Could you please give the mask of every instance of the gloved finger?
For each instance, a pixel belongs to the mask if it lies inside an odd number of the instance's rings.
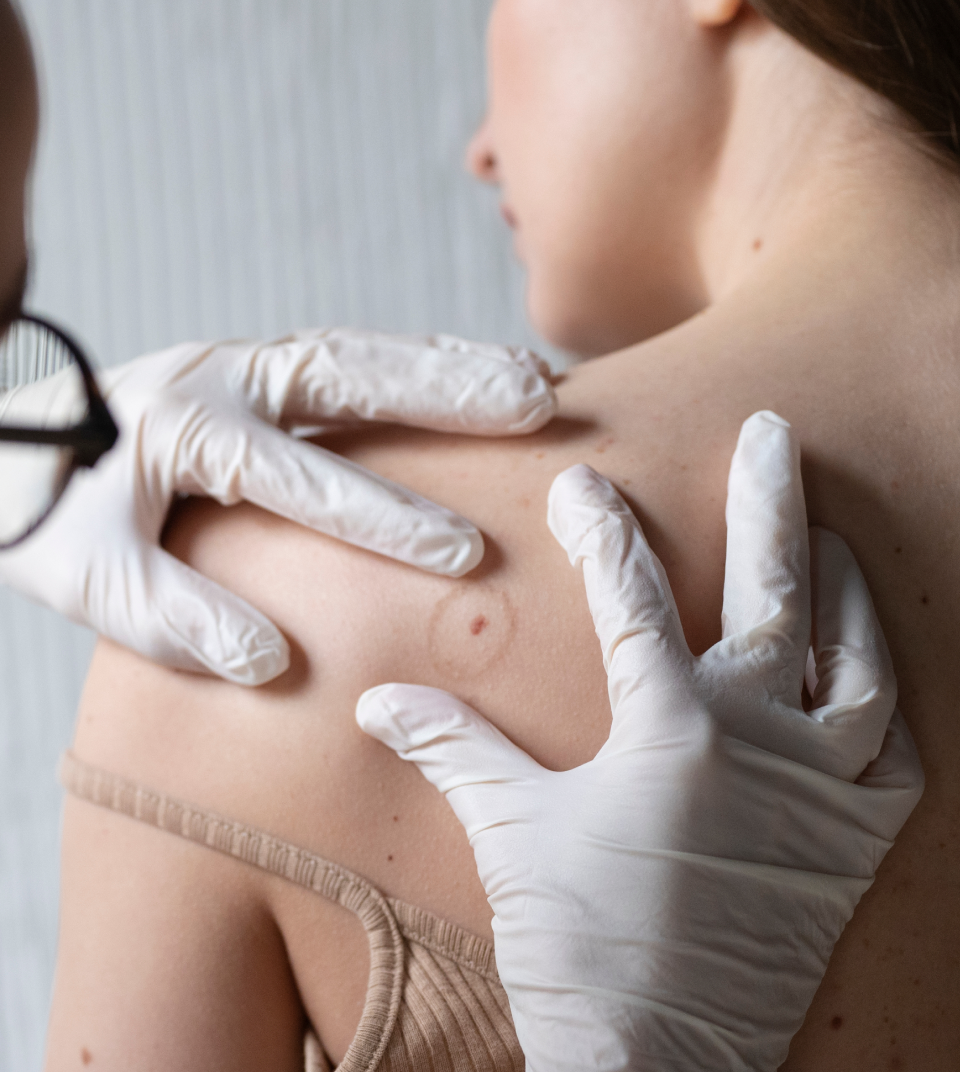
[[[856,780],[857,784],[868,788],[883,789],[885,802],[893,802],[895,792],[899,797],[898,806],[894,807],[892,803],[885,803],[885,812],[874,811],[874,818],[886,820],[890,829],[884,833],[888,841],[893,841],[923,793],[925,780],[922,765],[913,739],[905,720],[899,710],[895,710],[887,727],[880,752]]]
[[[507,784],[534,784],[542,771],[539,765],[471,707],[443,690],[411,685],[387,684],[367,691],[361,696],[356,709],[356,721],[364,732],[382,742],[404,760],[415,763],[426,779],[445,795],[470,837],[497,819],[496,795]]]
[[[284,637],[266,617],[240,598],[191,569],[158,547],[142,545],[122,564],[122,575],[111,579],[111,585],[123,584],[125,599],[104,599],[103,607],[87,607],[90,623],[101,633],[159,663],[176,669],[213,674],[240,685],[254,686],[269,682],[289,667],[289,647]],[[116,562],[110,569],[120,568]]]
[[[727,506],[727,543],[722,622],[724,638],[752,633],[777,641],[778,658],[787,657],[796,674],[798,689],[805,665],[810,635],[809,551],[806,512],[800,468],[800,446],[788,423],[771,412],[763,411],[753,415],[743,424],[729,474]]]
[[[565,550],[573,566],[582,565],[587,598],[603,653],[614,717],[622,700],[655,678],[674,678],[690,658],[674,598],[664,569],[648,545],[637,519],[612,484],[586,465],[577,465],[557,476],[549,494],[548,523],[552,533]]]
[[[227,505],[244,500],[330,536],[437,574],[459,577],[475,567],[483,556],[483,538],[475,527],[457,515],[348,460],[294,438],[262,422],[251,419],[229,423],[207,416],[198,431],[182,436],[177,462],[176,491],[206,494]]]
[[[820,528],[810,528],[810,541],[814,618],[812,651],[814,655],[816,682],[810,716],[830,728],[849,765],[851,778],[855,778],[879,754],[897,700],[897,686],[891,658],[864,578],[849,547],[838,535]]]
[[[284,428],[325,421],[380,420],[443,431],[485,435],[525,434],[539,429],[557,413],[557,401],[544,364],[528,350],[470,343],[448,336],[398,337],[363,331],[342,329],[298,334],[280,342],[238,353],[249,407],[264,419]]]

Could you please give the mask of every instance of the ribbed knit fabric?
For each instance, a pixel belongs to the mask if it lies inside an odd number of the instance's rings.
[[[354,913],[364,925],[370,948],[370,975],[365,1004],[358,1030],[338,1070],[347,1072],[524,1072],[524,1059],[515,1034],[507,998],[496,972],[493,944],[415,906],[386,898],[368,881],[295,845],[87,765],[68,752],[61,759],[59,779],[70,794],[244,861],[334,901]],[[314,1034],[309,1031],[305,1040],[305,1072],[330,1072],[331,1066]]]

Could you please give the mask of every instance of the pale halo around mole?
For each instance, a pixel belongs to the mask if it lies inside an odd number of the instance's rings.
[[[516,630],[516,611],[506,593],[492,588],[471,585],[467,587],[458,587],[439,601],[430,618],[428,639],[431,659],[438,671],[465,680],[475,678],[492,667],[507,652]]]

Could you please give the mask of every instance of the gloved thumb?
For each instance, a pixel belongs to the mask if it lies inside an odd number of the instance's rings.
[[[467,799],[476,800],[476,793],[457,792],[466,789],[476,790],[509,782],[534,778],[541,769],[538,764],[506,738],[498,729],[468,705],[442,690],[412,685],[388,684],[369,690],[363,694],[357,704],[356,718],[361,730],[388,746],[402,759],[415,763],[429,782],[446,795],[461,821],[468,826],[473,817]]]
[[[236,684],[251,686],[261,685],[282,673],[289,667],[289,646],[280,632],[267,618],[243,600],[187,566],[157,546],[141,545],[126,563],[121,580],[111,577],[111,584],[124,583],[124,599],[104,599],[101,614],[96,607],[88,607],[90,622],[98,631],[154,661],[176,669],[216,675]]]

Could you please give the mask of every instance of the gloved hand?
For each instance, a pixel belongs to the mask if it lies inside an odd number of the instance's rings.
[[[397,338],[356,331],[304,332],[272,343],[188,344],[141,358],[102,375],[103,392],[122,433],[118,445],[91,471],[79,472],[49,519],[22,544],[0,554],[0,581],[156,661],[181,669],[212,672],[239,684],[256,685],[274,678],[288,667],[289,647],[280,632],[256,609],[166,554],[157,544],[172,501],[177,494],[207,495],[226,505],[245,500],[327,534],[436,573],[459,577],[477,565],[483,554],[483,539],[471,523],[348,461],[286,434],[369,420],[389,421],[444,431],[485,435],[512,435],[534,431],[555,415],[556,399],[542,363],[527,351],[471,344],[449,337]]]
[[[843,540],[819,529],[807,530],[797,443],[778,416],[760,413],[746,421],[732,465],[727,508],[728,537],[722,641],[698,658],[687,647],[665,573],[628,507],[607,481],[582,465],[558,476],[550,494],[549,525],[575,565],[580,563],[608,674],[613,720],[609,739],[593,761],[561,774],[543,769],[471,708],[437,690],[391,684],[364,694],[356,710],[359,725],[416,766],[445,796],[466,829],[493,910],[497,964],[531,1072],[630,1070],[634,1072],[773,1072],[782,1063],[825,971],[833,946],[922,791],[923,773],[909,732],[896,707],[896,686],[889,657],[863,577]],[[811,640],[812,604],[811,710],[802,707],[801,693]]]

